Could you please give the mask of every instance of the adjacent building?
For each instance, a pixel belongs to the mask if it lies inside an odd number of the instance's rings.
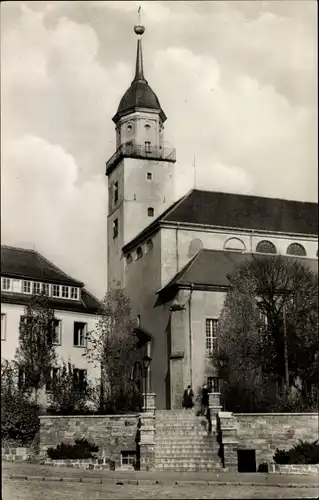
[[[158,99],[144,76],[141,37],[144,31],[143,26],[136,26],[134,30],[138,37],[135,77],[121,100],[113,120],[116,128],[116,152],[106,163],[109,195],[108,226],[108,287],[114,287],[119,282],[131,298],[138,325],[151,337],[151,388],[156,394],[156,408],[180,408],[184,388],[190,383],[196,392],[205,381],[217,390],[218,381],[211,362],[211,355],[216,345],[218,320],[229,285],[227,276],[239,264],[256,253],[285,255],[289,258],[299,257],[316,271],[318,258],[318,205],[314,203],[201,190],[193,190],[178,201],[174,201],[174,178],[175,150],[164,145],[164,124],[167,119]]]
[[[1,359],[12,360],[19,343],[19,326],[24,317],[25,307],[29,301],[32,294],[44,293],[49,297],[50,303],[55,312],[55,335],[54,342],[59,359],[72,363],[80,381],[86,377],[92,379],[100,378],[100,368],[92,363],[88,363],[83,356],[87,342],[87,333],[95,328],[97,317],[101,304],[93,295],[86,290],[82,282],[73,278],[64,272],[36,251],[2,245],[1,250]]]

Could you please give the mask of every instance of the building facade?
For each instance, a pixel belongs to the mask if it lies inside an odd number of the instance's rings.
[[[83,283],[69,276],[37,252],[33,250],[28,250],[14,247],[2,246],[1,251],[1,358],[9,361],[14,359],[16,350],[19,346],[19,327],[25,313],[25,308],[33,294],[45,293],[49,298],[51,306],[55,313],[55,334],[54,343],[58,359],[72,364],[80,380],[84,378],[93,380],[100,378],[100,367],[94,363],[88,363],[83,355],[87,344],[87,334],[95,328],[97,317],[101,304],[95,297],[86,290]]]
[[[215,391],[218,383],[210,357],[217,342],[216,336],[218,320],[229,285],[227,277],[241,262],[256,253],[267,254],[283,254],[288,258],[299,257],[316,271],[318,256],[318,206],[314,203],[226,193],[193,190],[176,202],[173,193],[175,150],[165,148],[163,132],[166,117],[157,97],[144,78],[141,37],[145,29],[137,25],[134,30],[138,37],[135,78],[121,100],[113,120],[116,126],[116,152],[106,164],[109,192],[108,237],[108,285],[113,287],[120,283],[131,298],[134,312],[140,325],[151,336],[151,390],[156,392],[156,408],[180,408],[184,388],[190,383],[197,394],[202,383],[208,382]]]

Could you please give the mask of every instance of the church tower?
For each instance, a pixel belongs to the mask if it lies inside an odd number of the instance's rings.
[[[125,286],[124,276],[125,264],[122,254],[122,247],[129,242],[166,210],[174,201],[173,167],[176,160],[174,149],[165,147],[164,142],[164,124],[166,117],[157,97],[145,78],[143,69],[142,36],[145,30],[140,22],[133,29],[138,38],[135,71],[135,76],[129,88],[122,97],[113,120],[115,124],[116,138],[116,151],[106,164],[106,174],[108,178],[108,281],[109,287],[113,287],[118,282]]]

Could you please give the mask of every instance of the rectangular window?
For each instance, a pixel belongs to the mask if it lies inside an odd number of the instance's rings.
[[[50,292],[50,285],[46,283],[42,283],[41,290],[43,294],[49,296]]]
[[[41,283],[37,282],[33,282],[33,294],[40,294],[41,292]]]
[[[81,347],[85,347],[86,345],[86,331],[87,327],[86,323],[79,322],[75,322],[74,325],[74,346]]]
[[[115,219],[113,222],[113,238],[116,238],[118,235],[118,219]]]
[[[23,293],[31,294],[31,281],[23,281]]]
[[[10,278],[1,278],[1,289],[6,291],[10,291],[11,287],[11,282]]]
[[[118,192],[119,194],[118,187],[118,182],[117,180],[114,184],[114,202],[115,204],[118,200]]]
[[[133,467],[135,465],[136,461],[136,452],[134,451],[121,451],[121,465],[125,466],[129,466],[128,465]]]
[[[60,285],[52,285],[52,296],[55,297],[60,297]]]
[[[70,292],[70,298],[76,300],[78,300],[78,288],[74,287],[71,287]]]
[[[216,351],[217,345],[217,337],[218,319],[206,319],[206,354],[211,355]]]
[[[145,148],[146,152],[151,152],[151,142],[149,141],[145,141]]]
[[[1,340],[6,340],[6,314],[1,313]]]
[[[152,173],[148,172],[147,175],[147,180],[152,180]]]
[[[69,298],[69,288],[68,286],[64,286],[64,285],[61,287],[62,291],[62,297],[65,298]]]
[[[220,392],[220,382],[218,377],[207,377],[207,385],[209,392]]]
[[[58,373],[59,369],[57,368],[52,368],[49,373],[48,376],[46,384],[46,391],[52,391],[53,388],[56,384],[58,376]]]
[[[61,331],[62,321],[58,319],[54,319],[54,322],[52,332],[52,344],[57,345],[61,345]]]
[[[83,369],[78,369],[74,368],[73,373],[73,385],[74,389],[81,392],[85,389],[86,383],[86,381],[87,371]]]

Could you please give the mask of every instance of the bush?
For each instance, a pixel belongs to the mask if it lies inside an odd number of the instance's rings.
[[[15,366],[11,363],[2,360],[1,365],[1,437],[2,441],[12,441],[21,446],[28,445],[32,443],[39,430],[39,419],[40,407],[31,402],[29,396],[20,390],[17,383],[16,372]]]
[[[300,440],[298,444],[293,446],[294,447],[288,450],[288,451],[277,449],[275,454],[273,458],[276,464],[319,464],[319,442],[315,441],[312,443]]]
[[[99,448],[93,443],[88,442],[86,439],[77,439],[74,444],[66,443],[62,443],[57,446],[57,448],[48,448],[47,451],[49,458],[54,459],[78,459],[97,458],[92,454],[98,452]]]

